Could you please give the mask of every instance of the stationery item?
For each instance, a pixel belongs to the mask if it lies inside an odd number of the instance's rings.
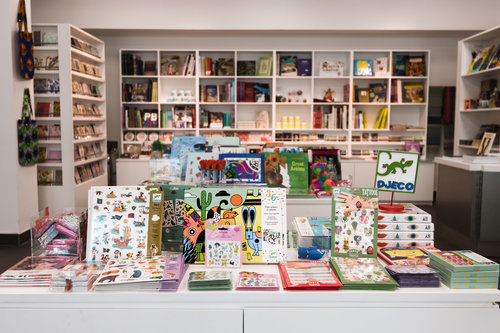
[[[86,259],[94,261],[107,261],[111,259],[118,259],[124,257],[138,257],[145,256],[148,250],[147,246],[150,202],[150,191],[144,186],[116,186],[106,187],[92,187],[89,192],[89,202],[87,242],[87,250]]]
[[[331,257],[330,263],[343,285],[340,289],[353,290],[362,290],[366,289],[375,290],[395,290],[397,284],[394,280],[388,273],[382,265],[378,262],[377,258],[358,258],[336,257]]]
[[[342,285],[340,281],[329,266],[326,261],[287,261],[289,262],[279,264],[279,270],[281,277],[284,290],[338,290]]]
[[[333,198],[332,213],[333,222],[332,229],[336,231],[332,234],[332,240],[331,244],[332,256],[376,257],[377,249],[378,197],[378,190],[367,188],[354,188],[336,187],[333,191]]]
[[[188,289],[193,291],[198,290],[232,290],[232,282],[231,271],[211,270],[208,271],[199,271],[191,272],[189,276],[188,283]]]
[[[238,280],[235,289],[238,290],[260,290],[258,291],[266,290],[270,291],[279,290],[279,279],[278,275],[274,274],[262,274],[255,272],[248,272],[240,272],[238,276]]]
[[[440,287],[440,279],[438,274],[436,270],[432,269],[425,265],[413,265],[411,266],[387,266],[386,268],[389,273],[396,281],[399,285],[399,287]]]
[[[262,154],[220,154],[219,158],[226,161],[226,168],[225,173],[227,182],[261,183],[264,183],[264,159]]]
[[[384,248],[378,248],[378,255],[388,263],[391,265],[399,265],[403,266],[410,265],[429,265],[429,256],[427,251],[423,246],[422,248],[416,247],[403,247],[399,248],[389,247]]]
[[[182,280],[184,275],[187,270],[188,266],[184,261],[182,254],[178,253],[176,254],[170,253],[166,255],[165,268],[163,273],[163,277],[160,282],[161,286],[160,291],[175,291],[178,289],[179,285]]]
[[[159,185],[164,194],[163,211],[162,242],[162,251],[179,252],[183,252],[183,233],[184,211],[184,191],[191,187],[184,185]]]
[[[391,247],[399,248],[404,247],[421,247],[425,246],[426,247],[428,246],[433,247],[434,245],[434,241],[432,240],[423,240],[419,241],[411,240],[398,240],[384,239],[382,240],[378,240],[377,243],[378,248]]]
[[[241,266],[241,255],[242,227],[238,225],[230,225],[220,226],[216,223],[206,224],[205,237],[205,248],[206,250],[205,263],[207,267],[228,267],[232,268]]]
[[[109,260],[106,266],[94,284],[94,291],[126,291],[155,290],[160,290],[164,271],[166,258],[162,256],[153,256],[151,257],[125,258]]]
[[[184,256],[187,263],[205,262],[205,236],[207,227],[215,225],[221,226],[236,225],[242,227],[242,263],[276,263],[284,261],[286,256],[286,197],[285,190],[280,188],[216,187],[192,188],[184,191]]]

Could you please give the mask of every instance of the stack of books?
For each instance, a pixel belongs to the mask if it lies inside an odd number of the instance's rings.
[[[495,289],[498,287],[499,267],[500,265],[469,250],[462,250],[460,251],[452,251],[430,252],[430,267],[438,270],[442,282],[450,288],[457,289],[479,289],[488,288]]]
[[[431,215],[421,209],[410,203],[403,203],[404,211],[400,213],[387,212],[382,210],[379,211],[378,230],[378,248],[391,247],[409,247],[434,246],[434,226]]]
[[[398,285],[396,282],[386,270],[382,264],[380,264],[377,258],[359,258],[337,257],[332,257],[330,260],[330,264],[339,278],[343,285],[340,289],[345,290],[395,290]]]
[[[188,289],[193,291],[198,290],[232,290],[231,271],[211,270],[208,271],[201,271],[191,272],[189,276],[188,283]]]
[[[387,266],[386,269],[396,281],[401,288],[408,287],[440,287],[440,280],[439,276],[435,270],[425,265],[401,266],[396,265],[394,266]]]

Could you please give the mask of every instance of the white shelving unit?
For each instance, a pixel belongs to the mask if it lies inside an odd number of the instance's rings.
[[[477,149],[477,145],[472,145],[471,143],[480,131],[480,126],[484,124],[495,124],[500,125],[500,107],[465,109],[465,101],[472,99],[479,99],[480,93],[481,81],[491,79],[500,80],[500,67],[487,69],[468,74],[469,68],[473,60],[472,56],[472,52],[477,52],[482,48],[487,47],[491,45],[496,46],[500,45],[500,26],[498,26],[459,41],[458,46],[457,71],[457,82],[455,116],[454,156],[469,155],[473,155]],[[490,152],[499,152],[498,146],[494,147]],[[467,140],[467,143],[461,140]]]
[[[35,93],[35,110],[39,102],[50,102],[52,110],[54,101],[60,102],[60,116],[54,117],[52,113],[47,117],[36,117],[37,125],[60,125],[61,139],[39,140],[40,146],[50,150],[61,151],[61,162],[53,163],[39,163],[37,167],[39,172],[57,170],[59,177],[58,182],[52,185],[38,185],[39,209],[48,206],[53,210],[68,208],[79,209],[87,206],[88,189],[92,186],[107,185],[106,118],[105,84],[104,43],[86,32],[71,25],[65,24],[33,24],[33,31],[40,31],[42,46],[35,46],[35,57],[58,56],[59,65],[57,70],[35,70],[35,80],[48,78],[59,79],[60,92],[56,94],[48,93]],[[74,81],[97,87],[99,97],[74,94],[72,85]],[[95,75],[74,70],[75,61],[96,67]],[[82,126],[93,126],[97,135],[87,135],[75,136],[75,129]],[[72,37],[95,48],[96,56],[72,44]],[[95,114],[89,115],[74,111],[77,103],[90,107],[94,106]],[[45,33],[57,36],[57,45],[43,46]],[[88,150],[91,145],[95,148],[98,143],[102,151],[93,153]],[[86,149],[88,153],[80,159],[78,155]],[[88,178],[81,178],[85,173]]]
[[[149,146],[155,137],[168,144],[173,135],[209,135],[240,136],[242,144],[249,146],[261,145],[268,141],[284,141],[285,145],[338,148],[347,157],[375,157],[377,149],[404,149],[404,141],[416,141],[420,143],[424,160],[426,155],[427,115],[430,63],[430,51],[426,50],[218,50],[170,50],[148,49],[121,49],[120,62],[126,54],[139,57],[143,61],[156,61],[156,72],[145,75],[131,75],[121,70],[120,83],[143,83],[158,82],[158,101],[124,102],[123,89],[120,95],[123,119],[126,109],[135,108],[154,110],[158,115],[158,125],[152,128],[122,128],[121,139],[121,152],[127,152],[137,146]],[[318,107],[345,107],[349,117],[348,128],[340,129],[314,128],[314,112]],[[392,60],[395,53],[413,56],[423,56],[425,60],[425,76],[392,76]],[[184,106],[194,107],[196,120],[194,128],[162,128],[162,111]],[[422,83],[424,100],[418,103],[396,103],[391,101],[393,79],[403,83]],[[187,54],[194,55],[196,66],[194,75],[160,75],[161,61],[163,56],[179,55],[181,69]],[[267,83],[270,89],[270,102],[241,102],[238,98],[238,85],[242,82]],[[311,59],[311,76],[280,76],[279,57],[295,56],[299,59]],[[202,100],[201,93],[204,86],[221,84],[232,83],[235,87],[236,100],[227,102],[209,102]],[[386,100],[382,103],[360,103],[353,100],[353,87],[367,88],[374,83],[384,83],[386,87]],[[387,76],[355,76],[353,62],[358,59],[372,59],[373,65],[379,57],[387,57]],[[271,76],[249,76],[237,75],[237,65],[239,61],[256,61],[256,72],[261,57],[273,58]],[[204,75],[200,62],[201,57],[211,57],[213,61],[222,58],[234,60],[234,75]],[[200,128],[202,110],[231,114],[230,126],[225,128]],[[342,75],[333,77],[324,75],[320,69],[324,61],[342,61],[344,66]],[[242,122],[255,122],[257,111],[268,110],[270,122],[269,128],[257,128],[253,126],[237,127]],[[172,91],[190,91],[195,97],[194,102],[167,102]],[[372,129],[379,112],[382,107],[388,107],[387,124],[386,129]],[[278,123],[285,117],[300,117],[301,128],[278,128]],[[368,120],[366,129],[354,129],[353,113],[363,111]],[[333,90],[334,102],[330,103],[314,101],[323,97],[327,89]],[[402,131],[392,130],[393,125],[408,126]],[[289,97],[287,93],[300,90],[300,95]],[[277,96],[285,96],[286,102],[277,102]],[[362,141],[365,133],[365,141],[355,142],[358,135]],[[137,140],[137,135],[141,132],[140,136],[144,141]],[[343,93],[348,86],[350,93]]]

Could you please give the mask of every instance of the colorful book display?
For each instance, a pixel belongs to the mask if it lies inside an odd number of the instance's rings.
[[[274,274],[260,274],[256,272],[239,272],[238,278],[235,290],[260,290],[258,291],[266,290],[270,291],[275,290],[279,290],[279,279],[278,275]]]
[[[496,289],[498,286],[499,264],[481,256],[478,254],[468,250],[463,250],[459,251],[452,251],[430,252],[430,267],[438,270],[442,282],[450,288],[457,289],[464,289],[489,288]]]
[[[342,285],[337,277],[328,265],[327,261],[287,261],[289,262],[279,264],[279,269],[284,289],[287,290],[338,290]]]
[[[242,227],[242,263],[278,263],[284,261],[286,257],[286,195],[284,189],[276,188],[255,188],[241,187],[229,188],[193,188],[184,191],[184,256],[187,263],[205,262],[205,256],[206,246],[205,242],[206,228],[212,228],[216,226],[235,225]]]
[[[198,290],[232,290],[232,280],[231,271],[211,270],[208,271],[201,271],[191,272],[189,276],[188,285],[188,289],[193,291]]]
[[[294,217],[294,225],[298,235],[298,242],[297,247],[308,247],[318,246],[322,250],[329,250],[331,243],[331,237],[332,219],[324,217]]]
[[[109,261],[103,271],[94,284],[95,291],[146,290],[159,290],[161,287],[166,258],[162,256],[155,256],[151,257],[131,258],[123,258]]]
[[[150,192],[145,186],[117,187],[92,187],[89,193],[89,202],[87,244],[86,260],[99,261],[106,261],[110,259],[118,259],[122,257],[138,257],[145,256],[148,250],[147,244],[150,202]]]

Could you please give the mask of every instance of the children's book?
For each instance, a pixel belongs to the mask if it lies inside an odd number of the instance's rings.
[[[225,173],[227,182],[258,183],[264,183],[264,156],[261,154],[220,154],[219,159],[222,159],[226,161],[226,166]]]
[[[431,223],[432,219],[431,215],[423,210],[414,205],[410,203],[401,203],[404,207],[404,211],[401,213],[395,213],[382,210],[379,210],[378,219],[379,223],[386,222],[401,222],[424,223]]]
[[[279,264],[279,269],[282,281],[283,287],[286,290],[338,290],[342,285],[339,280],[326,261],[287,261],[289,262]]]
[[[238,61],[237,64],[237,75],[240,76],[255,76],[256,74],[256,61]]]
[[[150,191],[144,186],[114,186],[92,187],[89,191],[89,199],[87,245],[86,259],[93,261],[107,261],[111,259],[119,259],[123,257],[138,257],[145,256],[148,250],[147,245],[150,202]]]
[[[459,251],[450,251],[432,252],[430,253],[431,263],[431,267],[433,266],[432,262],[436,262],[452,272],[473,271],[499,271],[499,264],[492,261],[469,250],[461,250]]]
[[[355,59],[354,62],[354,75],[357,76],[372,76],[373,74],[372,64],[372,60],[368,59]]]
[[[279,290],[279,279],[278,275],[274,274],[262,274],[255,272],[249,272],[245,271],[239,273],[238,278],[236,285],[236,290],[260,290],[258,291],[266,290],[271,291],[275,290]]]
[[[398,285],[382,265],[378,262],[377,258],[359,258],[331,257],[330,262],[343,285],[342,289],[365,289],[388,290],[394,290]]]
[[[403,266],[410,265],[429,265],[430,260],[427,252],[424,248],[414,247],[396,248],[390,247],[378,249],[378,255],[383,259],[390,265],[399,265]]]
[[[312,60],[310,59],[298,59],[298,76],[311,76],[312,74]]]
[[[264,172],[264,176],[266,184],[273,187],[282,187],[287,188],[287,192],[293,194],[307,194],[309,189],[309,182],[308,157],[307,153],[300,153],[275,152],[271,153],[265,153]]]
[[[287,57],[284,57],[280,59],[280,75],[283,76],[297,76],[298,72],[297,63],[297,57],[295,56],[291,56]]]
[[[278,188],[269,188],[231,187],[217,188],[193,188],[185,190],[184,195],[184,256],[187,263],[205,262],[206,243],[205,245],[206,228],[218,226],[235,225],[242,227],[242,263],[274,263],[283,262],[286,257],[286,194],[284,189]]]
[[[336,187],[333,191],[332,217],[333,221],[332,228],[332,242],[331,244],[332,256],[347,257],[376,257],[377,250],[378,196],[378,190],[370,188],[356,188]]]
[[[157,290],[161,288],[160,282],[163,278],[166,257],[161,256],[155,256],[151,257],[125,258],[110,260],[94,284],[95,291],[140,290]]]

